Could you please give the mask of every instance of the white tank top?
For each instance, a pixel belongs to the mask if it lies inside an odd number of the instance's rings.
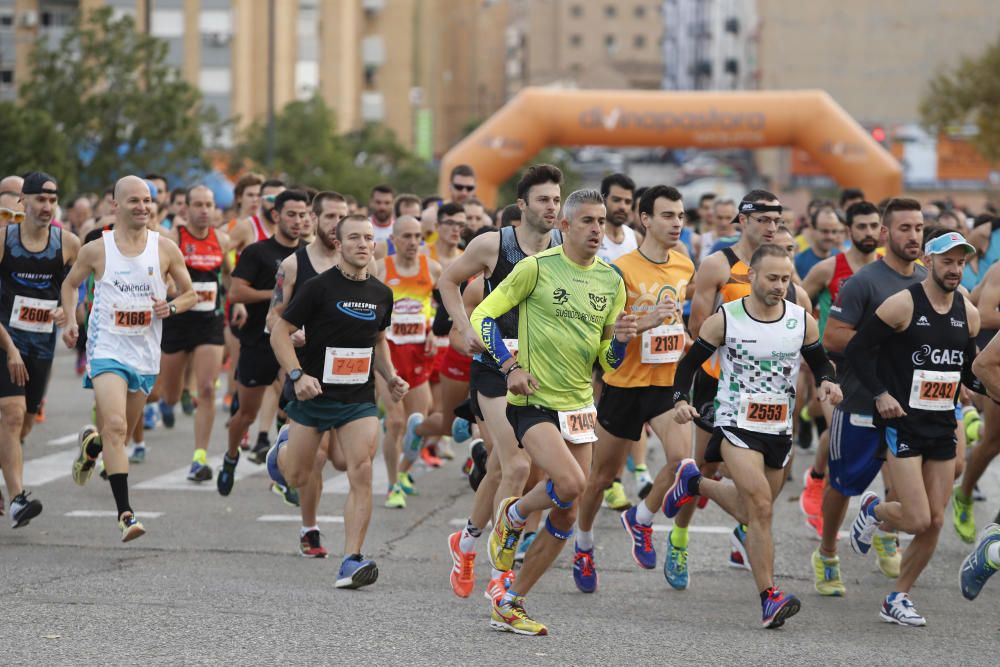
[[[388,241],[388,240],[392,233],[393,228],[393,224],[391,223],[385,226],[381,226],[375,222],[374,218],[370,216],[374,231],[374,237],[376,242]]]
[[[118,250],[113,231],[106,231],[102,234],[105,251],[105,268],[102,278],[95,283],[93,307],[90,314],[87,347],[87,364],[96,359],[113,359],[133,368],[140,374],[150,375],[159,374],[162,320],[153,316],[153,296],[166,299],[166,286],[162,279],[159,255],[159,233],[148,231],[145,249],[137,257],[126,257]]]
[[[624,237],[621,243],[614,243],[606,233],[604,236],[598,254],[600,258],[609,263],[612,263],[620,257],[638,248],[637,237],[633,229],[626,225],[622,225],[622,229],[624,233]]]
[[[806,327],[804,308],[783,300],[785,310],[782,318],[773,322],[762,322],[755,319],[745,310],[745,297],[721,305],[725,323],[724,346],[719,348],[721,367],[716,398],[715,426],[733,426],[755,432],[774,435],[790,435],[796,395],[796,383],[800,365],[800,352],[804,342]]]

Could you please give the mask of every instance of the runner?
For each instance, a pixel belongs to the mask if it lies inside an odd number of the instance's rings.
[[[283,181],[279,179],[268,179],[260,182],[259,193],[260,211],[259,216],[253,208],[255,185],[246,185],[242,198],[238,196],[238,201],[245,204],[244,208],[253,211],[246,217],[237,219],[229,232],[229,235],[233,250],[238,257],[251,244],[267,239],[274,235],[277,225],[275,215],[276,196],[287,189]],[[247,183],[254,183],[259,177],[247,179]]]
[[[877,260],[875,250],[878,246],[881,227],[881,218],[874,204],[862,201],[851,205],[846,212],[846,225],[849,231],[851,244],[847,251],[818,262],[804,277],[803,288],[818,309],[818,323],[822,337],[832,305],[837,302],[840,289],[849,278],[863,267]],[[807,524],[815,530],[821,540],[823,528],[822,502],[826,481],[830,434],[828,429],[823,429],[812,465],[804,475],[804,489],[800,497],[800,507],[806,517]],[[823,417],[828,425],[832,419],[832,406],[827,402],[821,404],[824,410]],[[842,356],[830,354],[834,361],[839,361]]]
[[[336,192],[327,191],[316,194],[312,203],[312,209],[317,218],[317,232],[315,240],[308,245],[300,248],[283,260],[278,270],[274,292],[267,318],[268,326],[273,329],[292,300],[309,280],[332,269],[337,262],[336,235],[339,223],[347,216],[347,204],[343,196]],[[299,540],[300,554],[307,557],[326,557],[327,551],[322,546],[317,516],[323,485],[322,471],[326,460],[335,460],[331,437],[332,431],[324,432],[320,447],[326,455],[317,459],[310,482],[295,489],[273,482],[272,488],[287,504],[299,506],[302,519]],[[301,328],[292,335],[292,341],[301,360],[304,353],[305,329]],[[282,410],[292,398],[287,390],[282,393]]]
[[[980,321],[977,309],[958,290],[967,256],[976,251],[958,232],[948,232],[928,242],[924,249],[927,278],[886,299],[851,340],[846,349],[846,358],[863,386],[875,397],[875,420],[897,501],[883,500],[870,490],[862,496],[860,509],[851,531],[851,547],[861,555],[868,552],[875,529],[880,524],[915,535],[902,556],[900,574],[894,588],[881,605],[881,620],[907,626],[924,626],[927,622],[916,610],[908,594],[933,555],[944,520],[944,513],[955,476],[956,426],[955,409],[961,384],[981,393],[986,390],[972,372]]]
[[[817,378],[821,399],[837,403],[841,397],[839,387],[832,381],[833,369],[819,341],[817,321],[800,306],[784,299],[795,268],[784,249],[765,243],[754,252],[750,262],[751,291],[748,296],[726,303],[700,327],[699,337],[681,363],[675,377],[675,387],[687,387],[699,365],[716,353],[720,358],[720,375],[714,415],[715,432],[706,452],[707,462],[725,461],[733,485],[701,477],[694,459],[685,459],[678,468],[675,480],[665,496],[664,513],[671,518],[696,495],[707,495],[747,528],[746,552],[760,597],[764,628],[778,628],[801,608],[796,596],[785,594],[774,585],[773,505],[785,481],[792,442],[792,411],[795,403],[796,383],[801,353]],[[677,389],[675,407],[677,421],[685,423],[700,416],[691,404],[687,390]]]
[[[167,237],[176,242],[182,254],[198,298],[197,303],[187,312],[165,321],[163,327],[160,384],[162,415],[172,415],[174,406],[181,398],[186,371],[189,367],[195,376],[197,403],[194,422],[194,454],[187,480],[199,483],[212,480],[213,472],[207,461],[207,453],[215,417],[215,383],[221,372],[224,350],[222,291],[229,282],[231,268],[227,255],[230,241],[227,234],[210,226],[215,208],[214,195],[208,186],[197,185],[187,191],[187,221],[171,230]]]
[[[530,513],[551,510],[511,588],[492,604],[491,626],[498,630],[530,635],[547,635],[547,627],[531,619],[524,610],[524,597],[550,566],[572,534],[575,517],[574,500],[584,489],[590,465],[596,418],[591,381],[593,363],[598,359],[607,372],[621,365],[627,344],[636,334],[636,317],[623,312],[626,298],[624,281],[614,268],[597,258],[607,212],[600,191],[580,190],[568,196],[560,224],[565,244],[519,262],[507,278],[473,311],[472,326],[504,374],[509,388],[507,414],[518,441],[533,461],[548,477],[521,496],[508,497],[499,504],[489,542],[490,559],[499,570],[510,570],[517,541]],[[516,307],[519,313],[518,357],[517,361],[503,341],[496,319]]]
[[[390,186],[385,184],[375,185],[371,191],[368,205],[368,209],[375,233],[376,243],[388,240],[393,231],[393,217],[394,189]]]
[[[459,164],[454,167],[450,173],[449,184],[449,201],[461,205],[467,200],[475,197],[476,184],[476,180],[474,171],[472,167],[466,164]]]
[[[76,319],[66,315],[75,312],[79,286],[93,273],[96,282],[94,303],[89,325],[85,387],[94,389],[98,427],[87,426],[79,434],[79,453],[72,466],[72,477],[77,484],[84,485],[92,475],[97,457],[102,454],[115,502],[123,543],[139,537],[146,532],[132,510],[128,495],[128,461],[125,447],[127,436],[141,417],[143,407],[159,373],[162,320],[194,307],[197,300],[183,257],[176,245],[146,228],[152,201],[147,183],[135,176],[126,176],[115,183],[115,230],[103,232],[102,241],[85,244],[62,285],[61,296],[64,310],[58,313],[57,326],[64,327],[63,340],[72,350],[79,334]],[[169,303],[165,300],[167,276],[173,280],[179,295]]]
[[[4,332],[0,338],[0,411],[2,426],[0,438],[0,464],[11,500],[10,510],[13,528],[25,526],[42,511],[42,504],[23,488],[23,463],[22,444],[34,425],[47,389],[56,345],[56,334],[53,321],[64,317],[59,306],[60,288],[67,267],[76,260],[80,247],[77,237],[53,224],[58,200],[57,181],[44,172],[33,172],[25,175],[21,198],[24,208],[24,221],[0,229],[0,309]]]
[[[379,578],[375,562],[362,556],[362,548],[372,512],[372,462],[376,449],[378,420],[373,377],[376,370],[385,380],[395,401],[403,399],[409,386],[394,370],[384,331],[389,327],[393,304],[393,292],[367,273],[374,248],[374,233],[370,222],[359,216],[352,216],[337,225],[336,236],[340,258],[337,266],[304,283],[275,325],[272,337],[275,353],[294,390],[294,398],[287,407],[291,428],[284,430],[267,456],[269,474],[278,485],[304,488],[313,479],[316,456],[323,432],[335,430],[345,456],[350,489],[345,505],[345,554],[335,584],[337,588],[358,588],[372,584]],[[296,354],[291,334],[304,328],[308,334],[300,356]]]
[[[663,445],[667,460],[661,473],[644,500],[621,515],[621,521],[633,543],[632,556],[641,567],[652,570],[656,564],[656,554],[652,544],[652,519],[680,461],[690,456],[691,428],[678,425],[670,412],[676,364],[684,350],[686,339],[681,313],[687,286],[694,274],[694,265],[688,257],[676,249],[685,220],[682,196],[675,188],[659,185],[646,190],[638,206],[640,222],[646,231],[641,247],[616,259],[615,265],[623,276],[627,293],[626,311],[636,317],[637,339],[628,344],[624,360],[619,367],[604,374],[604,384],[597,410],[596,444],[593,464],[580,503],[573,573],[575,583],[582,592],[590,593],[596,590],[598,579],[594,558],[593,524],[601,503],[603,493],[624,464],[628,454],[642,439],[644,425],[649,422]],[[673,580],[665,567],[666,579],[677,588],[687,588],[687,572]]]
[[[433,403],[428,381],[433,367],[434,337],[430,327],[432,314],[431,307],[432,292],[441,272],[440,265],[420,252],[422,235],[419,221],[410,215],[395,220],[391,239],[397,253],[378,261],[376,276],[392,289],[394,301],[392,316],[392,327],[387,336],[394,366],[410,388],[402,404],[390,397],[390,387],[378,381],[377,386],[386,412],[383,451],[389,476],[390,489],[386,501],[386,507],[405,508],[405,496],[414,494],[416,490],[409,472],[420,453],[419,449],[402,451],[403,457],[400,461],[400,448],[408,419],[413,420],[416,414],[426,417]]]
[[[480,274],[484,275],[484,290],[487,295],[495,290],[521,260],[555,246],[551,236],[560,210],[562,172],[552,165],[538,164],[527,168],[517,184],[517,204],[523,214],[519,226],[504,228],[497,233],[485,233],[470,242],[463,255],[456,259],[440,277],[439,291],[456,330],[452,337],[464,347],[459,352],[476,355],[470,369],[470,394],[484,437],[492,446],[486,474],[476,490],[471,513],[463,530],[449,536],[449,547],[453,561],[452,582],[454,593],[467,598],[474,585],[474,564],[477,541],[487,526],[496,507],[496,499],[523,494],[531,469],[531,462],[526,452],[517,446],[516,436],[506,415],[506,385],[504,376],[491,356],[485,352],[478,335],[473,329],[466,311],[459,285]],[[516,309],[495,319],[508,349],[517,345],[519,316]],[[510,567],[500,570],[494,565],[489,588],[495,594],[502,594],[505,590],[500,578]]]
[[[240,441],[260,411],[265,392],[276,383],[279,366],[270,345],[266,328],[266,316],[276,283],[276,272],[282,261],[296,250],[302,221],[309,215],[306,195],[298,191],[285,190],[276,197],[275,204],[278,224],[273,237],[253,244],[243,252],[232,276],[229,296],[230,302],[246,304],[247,320],[238,330],[241,348],[237,372],[239,409],[229,422],[227,451],[217,478],[217,489],[222,496],[229,496],[235,481],[235,469],[238,462]],[[251,455],[251,461],[264,463],[267,449],[263,449],[261,438]],[[260,424],[265,433],[268,426]]]
[[[820,546],[812,555],[816,591],[823,595],[841,596],[845,593],[838,554],[838,533],[846,515],[849,497],[862,495],[883,468],[878,452],[880,448],[879,433],[873,422],[874,397],[860,382],[850,362],[845,359],[837,365],[838,381],[844,391],[844,401],[832,411],[828,483],[822,502],[823,532]],[[831,308],[823,339],[824,347],[832,354],[842,354],[850,340],[861,326],[873,317],[879,306],[892,295],[922,281],[927,275],[926,269],[918,264],[923,233],[923,218],[919,202],[911,199],[891,199],[882,212],[886,241],[886,255],[879,261],[875,261],[862,268],[841,286],[836,303]],[[879,532],[873,536],[880,571],[887,577],[896,578],[901,573],[897,534],[890,532]],[[887,488],[892,488],[891,480],[885,480]]]

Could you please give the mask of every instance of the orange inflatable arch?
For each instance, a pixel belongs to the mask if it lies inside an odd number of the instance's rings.
[[[549,146],[592,145],[719,149],[793,146],[807,151],[842,187],[861,187],[871,202],[900,193],[903,173],[897,160],[824,91],[701,92],[558,90],[527,87],[443,157],[439,185],[441,193],[447,193],[450,170],[458,164],[471,164],[477,175],[477,195],[489,206],[495,206],[499,186],[540,151]]]

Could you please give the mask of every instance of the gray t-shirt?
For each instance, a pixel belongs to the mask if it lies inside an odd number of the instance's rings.
[[[849,325],[857,330],[874,315],[879,306],[892,295],[922,281],[928,275],[924,266],[916,265],[911,276],[904,276],[898,273],[881,259],[865,266],[847,280],[840,289],[837,302],[830,310],[830,317]],[[840,407],[844,412],[871,415],[874,409],[874,396],[864,388],[842,355],[837,355],[838,382],[843,392],[843,400]]]

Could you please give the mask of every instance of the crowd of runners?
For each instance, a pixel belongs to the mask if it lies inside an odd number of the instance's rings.
[[[669,590],[689,587],[689,530],[711,500],[732,517],[728,565],[747,570],[759,597],[763,627],[778,628],[801,609],[802,599],[779,588],[774,576],[773,506],[789,478],[793,455],[810,456],[799,507],[819,543],[810,560],[818,594],[841,597],[858,559],[841,559],[838,531],[846,529],[855,554],[874,553],[885,581],[880,618],[909,627],[926,624],[910,596],[948,523],[970,551],[960,568],[961,594],[972,601],[1000,565],[1000,517],[976,531],[977,484],[1000,447],[1000,242],[1000,216],[904,197],[869,203],[861,190],[845,190],[838,201],[815,200],[797,217],[771,192],[753,189],[737,202],[706,194],[694,205],[668,184],[639,187],[625,174],[608,175],[598,188],[565,193],[559,168],[537,163],[521,173],[514,202],[490,212],[476,197],[475,170],[464,164],[452,170],[447,196],[420,197],[377,185],[366,202],[247,173],[235,186],[236,210],[225,216],[204,184],[170,189],[161,175],[124,176],[103,194],[66,199],[55,177],[39,171],[0,180],[0,463],[8,497],[0,506],[17,529],[40,517],[43,503],[23,486],[23,443],[44,413],[45,394],[60,334],[93,398],[92,424],[81,430],[71,477],[82,486],[96,474],[110,485],[123,543],[144,535],[129,496],[128,469],[158,454],[145,445],[144,428],[174,428],[178,409],[195,422],[190,484],[214,484],[222,497],[234,493],[237,466],[265,465],[275,494],[301,512],[299,554],[326,558],[317,519],[327,461],[349,479],[338,589],[375,584],[379,566],[363,552],[375,502],[402,512],[418,489],[413,470],[458,457],[471,486],[466,526],[439,539],[452,558],[450,584],[465,599],[484,583],[492,628],[529,636],[548,633],[526,610],[525,599],[569,543],[575,587],[587,595],[599,589],[595,520],[602,507],[617,512],[637,567],[662,570]],[[653,544],[653,519],[660,510],[671,520],[665,542]],[[389,479],[386,488],[373,487],[373,462],[380,448]],[[666,463],[657,471],[646,465],[650,442],[662,445]],[[226,417],[224,445],[213,428],[220,411]],[[207,453],[224,451],[221,466],[211,468]],[[861,497],[857,514],[847,516],[850,498]],[[476,562],[491,575],[476,579]],[[914,536],[902,549],[900,532]]]

